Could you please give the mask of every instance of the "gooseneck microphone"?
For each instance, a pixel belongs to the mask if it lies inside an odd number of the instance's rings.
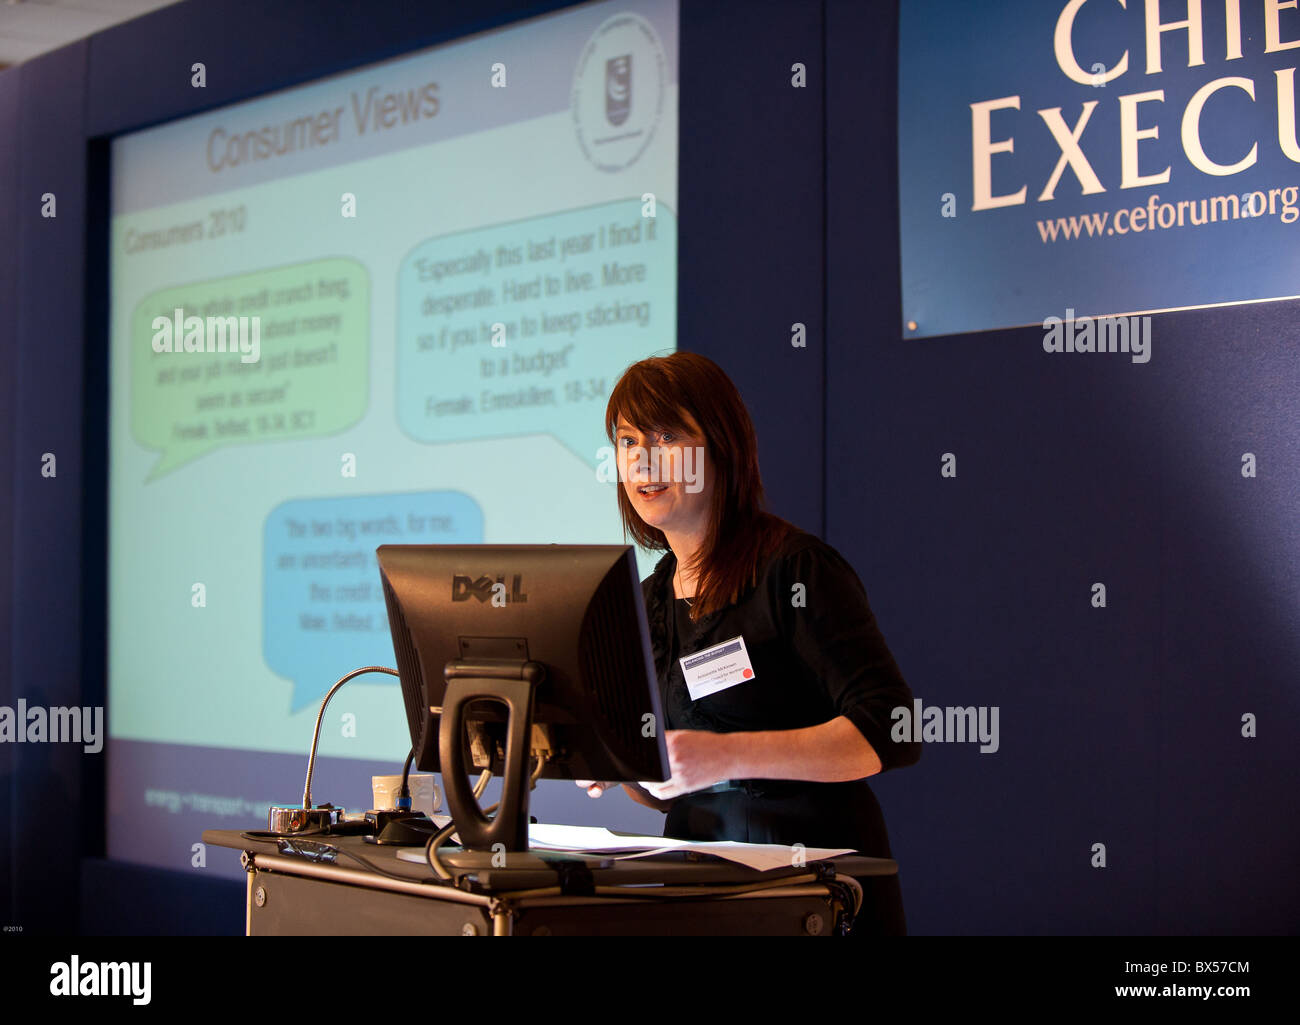
[[[354,670],[341,678],[334,684],[323,699],[316,723],[309,756],[303,798],[301,807],[283,806],[272,806],[269,811],[268,826],[270,832],[289,834],[322,830],[338,822],[345,809],[330,806],[312,807],[311,784],[319,738],[325,712],[329,702],[336,692],[348,681],[358,676],[370,673],[383,673],[398,677],[397,669],[378,666],[369,666]]]

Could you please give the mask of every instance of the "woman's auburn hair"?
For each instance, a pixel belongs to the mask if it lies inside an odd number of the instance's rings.
[[[756,436],[749,413],[735,385],[717,364],[699,353],[679,352],[646,358],[628,367],[612,390],[606,412],[606,433],[616,446],[617,425],[620,418],[644,433],[672,432],[687,435],[695,434],[690,419],[698,425],[712,469],[714,485],[706,536],[690,567],[698,570],[696,594],[690,614],[693,621],[737,602],[746,589],[755,585],[763,555],[775,549],[796,530],[793,525],[767,511],[759,467]],[[665,534],[640,518],[621,482],[616,492],[624,529],[642,548],[656,552],[670,549]]]

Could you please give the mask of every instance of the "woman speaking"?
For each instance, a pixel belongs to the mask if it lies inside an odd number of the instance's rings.
[[[831,546],[765,510],[755,435],[745,404],[722,369],[702,355],[680,352],[632,364],[619,380],[606,407],[606,429],[617,450],[621,485],[617,498],[626,530],[642,548],[667,552],[642,586],[664,713],[671,779],[627,788],[634,800],[667,813],[664,836],[693,840],[724,840],[856,850],[868,856],[892,857],[883,815],[865,777],[917,762],[921,745],[891,740],[892,709],[913,704],[911,693],[883,639],[856,573]],[[851,934],[904,934],[906,930],[898,876],[863,878],[864,904]],[[721,680],[706,673],[709,660],[690,658],[740,638],[739,671]],[[594,798],[614,784],[580,781]]]

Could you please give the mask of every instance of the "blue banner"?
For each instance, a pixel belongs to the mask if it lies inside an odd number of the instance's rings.
[[[1295,69],[1300,62],[1300,13],[1294,0],[1073,0],[902,0],[900,19],[899,124],[900,232],[904,337],[924,337],[1017,326],[1300,297],[1300,147],[1297,137]]]

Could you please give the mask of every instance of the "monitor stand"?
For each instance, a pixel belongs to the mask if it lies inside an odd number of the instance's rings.
[[[531,785],[529,766],[531,747],[534,692],[546,675],[542,663],[517,659],[477,659],[449,662],[444,670],[447,682],[439,726],[439,762],[449,811],[462,847],[461,853],[439,851],[439,858],[456,867],[498,868],[503,855],[511,862],[528,857],[528,815]],[[469,783],[464,744],[466,711],[473,700],[495,700],[507,706],[508,718],[503,785],[497,813],[491,820],[484,815]],[[455,858],[468,859],[472,864],[458,863]],[[532,867],[546,867],[542,862]]]

